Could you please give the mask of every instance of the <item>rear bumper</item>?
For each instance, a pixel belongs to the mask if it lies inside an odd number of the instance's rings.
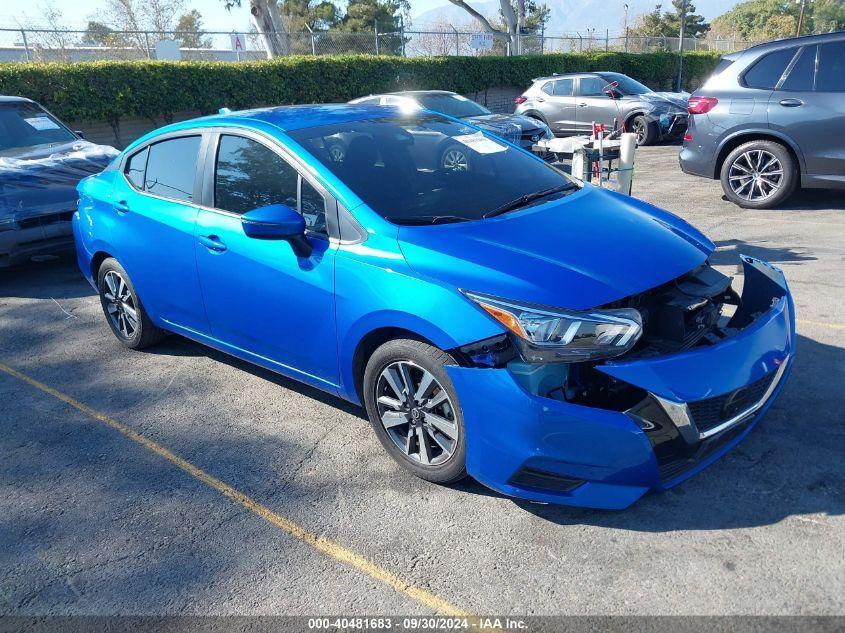
[[[769,392],[728,426],[706,436],[694,428],[681,429],[685,420],[670,417],[666,409],[654,409],[651,422],[645,424],[637,415],[652,415],[645,409],[623,412],[577,405],[532,394],[525,390],[507,369],[448,367],[460,399],[466,431],[468,472],[484,484],[506,495],[542,502],[611,509],[624,509],[650,490],[668,489],[701,470],[735,446],[760,419],[784,386],[794,351],[794,324],[792,300],[781,271],[755,260],[745,259],[746,273],[743,301],[752,309],[770,295],[771,307],[735,335],[717,344],[658,358],[609,363],[599,367],[603,372],[648,391],[648,399],[659,399],[682,406],[714,398],[737,398],[750,386],[773,372],[779,372]]]

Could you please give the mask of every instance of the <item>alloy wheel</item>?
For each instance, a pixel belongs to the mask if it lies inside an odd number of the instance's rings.
[[[383,369],[376,383],[376,399],[378,413],[381,423],[392,441],[408,459],[423,466],[438,466],[450,459],[458,445],[459,430],[454,407],[446,391],[431,372],[409,361],[395,361]]]
[[[736,158],[731,165],[728,176],[731,189],[737,196],[748,201],[760,201],[770,198],[779,191],[783,183],[784,174],[783,167],[779,159],[770,152],[760,149],[750,149]]]
[[[106,304],[106,311],[115,329],[125,338],[130,339],[137,330],[139,322],[136,302],[126,282],[118,272],[111,270],[105,274],[103,281],[104,285],[103,294]]]
[[[646,126],[645,122],[638,118],[634,120],[633,125],[633,131],[636,135],[637,144],[642,145],[646,138]]]
[[[450,171],[468,171],[468,160],[465,153],[458,149],[448,149],[443,157],[443,168]]]

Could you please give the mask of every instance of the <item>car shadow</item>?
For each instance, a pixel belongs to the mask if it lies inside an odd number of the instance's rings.
[[[773,209],[756,210],[752,209],[741,209],[745,212],[752,213],[756,212],[767,213],[774,211],[788,211],[792,212],[811,211],[840,210],[845,209],[845,195],[842,190],[824,189],[798,189],[785,201]],[[721,195],[721,200],[734,204],[727,196]]]
[[[79,270],[74,257],[70,255],[63,255],[41,261],[33,261],[0,270],[0,297],[9,297],[39,299],[71,299],[94,295],[95,291],[86,281]]]

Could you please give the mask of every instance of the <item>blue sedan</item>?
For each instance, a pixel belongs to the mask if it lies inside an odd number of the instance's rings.
[[[130,349],[143,349],[173,332],[363,405],[384,449],[407,470],[431,482],[452,483],[468,474],[503,494],[537,501],[604,508],[625,508],[647,492],[673,486],[720,457],[747,434],[781,390],[794,353],[794,304],[780,269],[745,256],[742,295],[708,261],[715,245],[682,219],[634,199],[578,183],[531,154],[465,122],[427,111],[363,105],[282,107],[216,115],[164,127],[134,142],[103,172],[79,183],[80,202],[73,220],[80,269],[99,293],[105,316],[115,336]],[[469,159],[457,169],[439,159],[454,147]],[[341,141],[345,152],[331,151]]]

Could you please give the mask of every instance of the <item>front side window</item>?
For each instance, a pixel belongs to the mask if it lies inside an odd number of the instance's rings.
[[[639,82],[621,73],[603,73],[602,77],[609,83],[615,81],[618,85],[618,90],[624,94],[629,95],[638,95],[652,93],[651,89]]]
[[[222,135],[219,141],[215,174],[215,207],[224,210],[240,214],[271,204],[283,204],[297,209],[297,196],[298,174],[292,166],[274,151],[255,140],[233,135]]]
[[[155,143],[149,146],[144,181],[144,190],[149,193],[166,198],[192,202],[197,163],[198,152],[201,140],[201,136],[189,136],[170,139]]]
[[[796,48],[792,48],[775,51],[764,56],[760,59],[745,73],[744,80],[746,87],[770,90],[775,88],[786,69],[796,52]]]
[[[33,103],[12,101],[0,104],[0,156],[12,156],[27,148],[60,144],[77,140],[76,136],[62,124],[39,106]]]
[[[520,199],[524,199],[526,204],[577,189],[573,181],[559,171],[492,136],[434,114],[418,112],[400,116],[340,123],[290,131],[289,135],[354,192],[377,213],[396,224],[427,224],[475,220],[521,206]]]
[[[597,96],[605,96],[604,89],[608,82],[602,78],[596,77],[581,77],[579,84],[579,90],[580,96],[588,97]]]
[[[824,92],[827,91],[845,91],[845,42],[833,42],[820,45],[819,52],[818,73],[816,83],[816,90]]]

